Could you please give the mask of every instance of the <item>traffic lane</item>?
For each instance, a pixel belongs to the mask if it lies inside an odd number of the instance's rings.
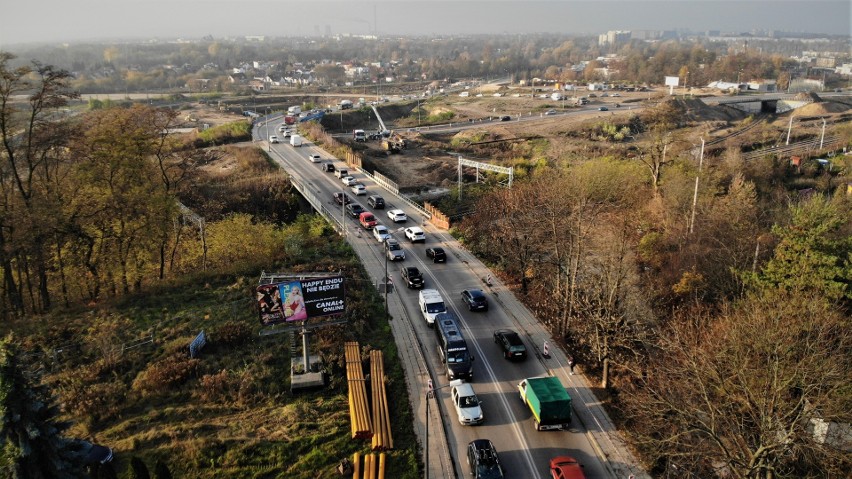
[[[490,317],[481,321],[467,321],[466,338],[482,343],[490,343],[493,347],[489,349],[482,345],[483,351],[498,377],[500,394],[506,395],[514,417],[518,420],[531,448],[531,452],[540,474],[547,475],[549,459],[558,455],[571,455],[580,460],[589,477],[605,477],[605,468],[595,454],[595,449],[590,442],[585,429],[573,413],[571,427],[566,431],[536,431],[531,411],[521,399],[517,387],[518,383],[525,378],[547,375],[546,367],[532,355],[524,361],[509,361],[502,356],[502,350],[493,342],[493,332],[494,324]],[[504,441],[502,436],[498,435],[498,439],[492,439],[496,447],[512,448],[516,446],[510,441]],[[518,331],[529,351],[531,345],[529,340],[518,327],[513,329]],[[568,384],[565,378],[559,377],[564,387]],[[553,449],[560,450],[560,454],[550,455]]]
[[[517,378],[511,378],[507,384],[501,385],[502,375],[497,374],[498,381],[488,381],[483,375],[483,367],[488,361],[498,365],[504,359],[498,353],[488,354],[483,346],[479,363],[475,362],[475,391],[491,395],[484,408],[485,413],[495,422],[494,427],[487,427],[490,419],[486,418],[486,427],[480,426],[472,429],[482,429],[477,432],[469,431],[472,428],[459,426],[449,394],[449,388],[443,389],[448,392],[439,398],[449,433],[449,439],[458,468],[463,466],[467,443],[481,437],[489,437],[499,449],[517,448],[519,443],[527,444],[522,449],[531,453],[510,455],[505,461],[512,470],[528,470],[529,477],[534,477],[532,470],[537,470],[542,462],[546,465],[549,458],[535,443],[527,443],[523,437],[528,436],[537,441],[541,439],[530,434],[541,434],[530,427],[531,431],[524,431],[524,422],[531,424],[531,413],[521,402],[516,391]],[[448,385],[441,367],[434,330],[427,327],[417,304],[418,290],[404,288],[398,272],[401,265],[415,263],[427,277],[427,287],[442,280],[430,275],[434,264],[425,258],[425,246],[403,242],[407,257],[407,261],[388,264],[389,274],[399,286],[397,290],[406,308],[423,345],[430,365],[435,373],[436,387]],[[364,241],[371,245],[377,257],[384,257],[383,247],[369,235],[362,235],[361,238],[350,238],[354,241]],[[467,287],[475,285],[460,261],[454,269],[468,283],[455,283],[460,286]],[[453,308],[465,326],[470,326],[469,314],[459,308]],[[520,376],[529,377],[541,375],[545,371],[532,369]],[[360,232],[357,222],[349,217],[347,226]],[[453,293],[445,289],[442,294],[451,306]],[[487,313],[475,315],[486,317],[498,313],[497,309],[493,308]],[[482,341],[491,341],[489,327]],[[455,287],[458,299],[462,287]],[[507,434],[506,424],[515,431]],[[538,474],[547,474],[546,468],[539,471]],[[473,340],[475,335],[469,332],[468,336]],[[438,268],[446,272],[449,268]]]
[[[523,378],[547,375],[546,367],[532,355],[533,346],[526,332],[516,325],[500,304],[490,297],[489,310],[484,313],[467,311],[460,299],[461,290],[471,286],[478,286],[478,278],[471,279],[468,268],[440,268],[431,271],[421,259],[420,263],[427,279],[427,287],[438,289],[448,306],[461,320],[463,332],[475,357],[474,366],[474,391],[492,395],[497,400],[491,400],[482,408],[486,415],[485,424],[474,428],[481,431],[474,433],[467,428],[451,427],[455,451],[462,455],[467,443],[486,433],[498,449],[517,449],[520,441],[526,443],[525,450],[530,450],[536,470],[541,474],[547,475],[548,448],[558,448],[562,450],[584,451],[587,457],[595,458],[594,450],[579,421],[573,419],[571,431],[536,431],[531,418],[532,414],[520,398],[516,385]],[[493,341],[493,329],[515,329],[521,335],[532,356],[525,361],[516,363],[506,361]],[[491,433],[489,416],[503,424],[520,425],[514,434],[507,434],[504,427]],[[604,469],[599,460],[584,460],[588,471],[603,477]],[[560,378],[564,387],[567,383],[566,378]],[[521,463],[513,466],[523,468],[525,464]],[[446,407],[453,408],[448,400]],[[525,456],[522,462],[528,462]]]
[[[440,398],[444,418],[457,467],[464,467],[467,443],[486,434],[500,450],[529,451],[519,454],[511,454],[503,460],[511,470],[520,471],[525,470],[528,477],[547,476],[548,452],[542,450],[548,444],[542,444],[543,438],[548,433],[535,431],[532,426],[524,427],[530,421],[531,413],[519,399],[514,378],[502,385],[502,375],[489,370],[488,363],[502,361],[502,357],[490,358],[483,346],[477,345],[473,354],[481,358],[474,363],[476,391],[491,395],[484,411],[497,422],[493,427],[486,426],[462,427],[458,424],[449,396],[449,388],[445,389],[448,393]],[[457,278],[444,284],[454,284],[453,291],[458,294],[466,287],[479,286],[478,279],[470,277],[470,272],[461,261],[451,262],[449,268],[445,265],[436,265],[425,258],[425,245],[413,245],[403,241],[408,261],[416,264],[427,277],[427,288],[430,282],[436,285],[444,283],[444,279],[434,275],[433,270],[444,276],[453,276]],[[426,357],[435,378],[437,388],[446,384],[446,376],[442,373],[434,330],[428,328],[420,313],[417,301],[417,289],[402,293],[406,288],[398,287],[398,291],[424,347]],[[305,153],[301,155],[288,145],[279,150],[298,171],[310,171],[310,165],[318,165],[308,162]],[[318,184],[333,185],[326,191],[331,205],[331,190],[337,187],[337,178],[323,173],[317,167],[312,177],[318,180]],[[456,295],[444,288],[442,296],[462,320],[463,328],[468,326],[466,315],[453,300]],[[565,443],[553,434],[549,434],[554,446],[564,448]],[[541,376],[545,371],[532,369],[524,377]],[[389,275],[396,278],[394,270],[398,270],[401,264],[397,263],[389,267]],[[383,248],[376,241],[373,245],[377,254],[384,254]],[[359,238],[350,238],[354,241],[372,241],[368,234]],[[360,228],[353,218],[346,223],[348,227]],[[487,316],[499,314],[493,305]],[[397,224],[396,233],[400,232],[407,224]],[[473,344],[479,341],[472,333],[468,332]],[[329,178],[330,184],[320,180],[324,176]],[[482,341],[490,341],[487,333]],[[584,449],[580,443],[574,449]],[[509,323],[496,322],[504,327]],[[482,374],[487,371],[490,379]],[[570,440],[571,446],[578,440]],[[508,321],[508,316],[504,316],[503,321]]]
[[[520,425],[512,413],[508,397],[504,396],[482,352],[474,346],[469,346],[474,357],[474,392],[494,393],[495,401],[484,414],[494,415],[501,424],[498,429],[480,426],[462,426],[458,421],[455,409],[450,398],[446,368],[441,364],[437,338],[434,328],[429,328],[420,311],[417,303],[418,291],[399,288],[403,305],[408,309],[416,333],[424,345],[426,359],[434,373],[433,378],[436,388],[446,387],[437,391],[448,391],[435,399],[439,401],[446,430],[448,443],[458,468],[466,467],[466,445],[475,439],[482,438],[482,433],[487,433],[495,444],[508,437],[505,444],[498,447],[509,447],[523,451],[529,451],[532,447],[526,441]],[[410,263],[407,251],[406,263],[418,266],[427,278],[426,287],[439,290],[444,298],[449,310],[460,316],[459,312],[447,299],[449,295],[439,280],[431,276],[421,257],[412,255]],[[525,470],[521,477],[536,477],[534,456],[530,453],[518,456],[519,461],[511,465],[515,471]]]

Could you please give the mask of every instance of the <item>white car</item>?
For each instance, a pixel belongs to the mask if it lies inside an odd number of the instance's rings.
[[[419,227],[415,226],[413,227],[409,227],[404,230],[406,236],[412,243],[417,242],[425,242],[425,232]]]
[[[347,186],[351,186],[357,183],[357,180],[352,176],[345,176],[341,178],[342,183]]]
[[[351,185],[351,189],[354,194],[357,195],[366,195],[367,190],[365,186],[364,185],[359,183],[354,183],[356,184]]]
[[[278,131],[282,133],[288,131],[288,127],[284,125],[280,125],[282,126],[279,126]]]
[[[275,143],[275,144],[279,143],[279,140],[277,136],[273,135],[269,137],[269,142],[271,143]]]
[[[318,163],[322,161],[321,158],[321,156],[317,154],[313,154],[308,156],[309,161],[313,163]]]
[[[373,229],[373,234],[376,239],[379,243],[383,243],[387,238],[391,237],[388,228],[382,225],[377,225]]]
[[[461,425],[471,425],[483,422],[484,418],[480,403],[471,385],[460,380],[454,380],[450,382],[452,387],[451,392],[452,401],[457,413],[458,420]]]
[[[407,222],[407,217],[403,210],[398,209],[394,209],[387,212],[387,216],[394,222]]]

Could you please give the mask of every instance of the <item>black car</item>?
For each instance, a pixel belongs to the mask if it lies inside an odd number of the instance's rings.
[[[500,118],[501,121],[509,121],[511,120],[511,116],[505,115]]]
[[[401,271],[401,275],[403,279],[406,283],[409,288],[414,288],[419,289],[424,287],[424,280],[422,274],[417,267],[402,267]]]
[[[467,460],[471,474],[474,479],[504,479],[504,471],[495,448],[491,441],[487,439],[478,439],[469,443],[467,453]]]
[[[91,443],[87,441],[81,441],[83,457],[83,463],[86,465],[101,464],[105,464],[112,461],[114,457],[114,454],[112,449],[108,447]]]
[[[446,254],[442,247],[432,247],[426,249],[426,256],[431,259],[432,259],[434,263],[439,263],[446,262]]]
[[[469,311],[487,311],[488,306],[486,297],[482,290],[476,289],[470,289],[468,290],[463,290],[461,295],[463,300],[468,306]]]
[[[350,216],[354,218],[359,218],[360,214],[366,211],[360,204],[356,203],[347,204],[345,209]]]
[[[344,193],[342,192],[334,192],[333,195],[335,202],[339,205],[348,204],[352,201],[350,197]]]
[[[375,209],[385,209],[385,202],[383,197],[376,195],[372,195],[367,198],[367,204],[371,207]]]
[[[329,172],[334,172],[335,170],[333,163],[327,162],[328,163],[323,163],[321,166],[322,171]]]
[[[520,337],[515,331],[509,330],[496,330],[493,335],[495,343],[499,345],[503,351],[504,358],[511,360],[524,360],[527,356],[527,352],[525,346]]]

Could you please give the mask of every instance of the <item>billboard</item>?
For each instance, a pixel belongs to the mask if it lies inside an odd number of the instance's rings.
[[[679,84],[679,77],[675,76],[666,76],[665,79],[665,85],[668,86],[673,87],[677,87]]]
[[[282,322],[303,321],[311,318],[344,313],[345,309],[344,282],[343,276],[313,279],[299,280],[259,285],[256,290],[258,306],[261,321],[265,326]]]

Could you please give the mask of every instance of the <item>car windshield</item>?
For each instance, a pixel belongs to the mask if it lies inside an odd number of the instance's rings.
[[[502,477],[499,467],[496,463],[481,463],[477,466],[477,473],[476,477],[483,479],[497,479]]]
[[[426,306],[428,314],[429,313],[438,313],[445,312],[446,308],[443,302],[437,302],[435,303],[428,303]]]
[[[476,396],[467,396],[460,398],[460,407],[465,408],[477,407],[479,404],[478,400]]]
[[[469,357],[467,351],[459,351],[455,352],[450,352],[447,356],[447,363],[459,364],[467,362]]]
[[[395,250],[399,250],[402,248],[397,244],[389,244],[388,246],[389,250],[393,251]]]

